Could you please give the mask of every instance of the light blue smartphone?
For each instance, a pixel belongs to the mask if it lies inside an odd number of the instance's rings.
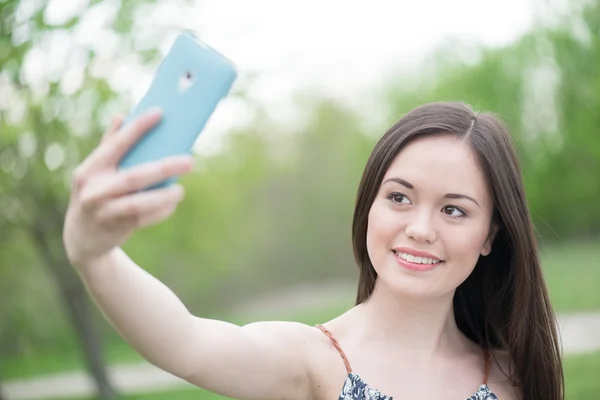
[[[158,107],[162,109],[162,117],[160,122],[142,137],[120,161],[119,168],[127,168],[147,162],[156,161],[168,156],[184,154],[189,154],[194,144],[219,102],[227,96],[237,76],[237,72],[234,64],[217,51],[200,41],[192,33],[182,33],[176,39],[158,68],[148,90],[131,114],[124,121],[125,125],[151,108]],[[176,182],[175,177],[151,187],[163,187]]]

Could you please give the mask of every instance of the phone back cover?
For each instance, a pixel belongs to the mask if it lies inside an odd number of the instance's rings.
[[[200,42],[190,35],[182,34],[175,41],[170,50],[161,63],[147,92],[133,112],[126,120],[125,124],[156,105],[162,109],[162,119],[153,129],[144,135],[120,162],[120,167],[125,168],[173,155],[188,154],[201,131],[221,99],[226,97],[237,75],[235,68],[229,61],[216,51]],[[181,84],[187,77],[192,77],[188,81],[191,85],[185,90],[181,90]]]

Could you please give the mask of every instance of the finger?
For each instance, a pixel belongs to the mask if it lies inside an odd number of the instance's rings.
[[[106,153],[111,151],[108,143],[110,143],[111,139],[122,135],[116,134],[120,131],[125,117],[119,114],[113,120],[109,128],[102,138],[100,144],[77,168],[73,177],[73,187],[78,190],[80,190],[88,179],[90,174],[96,169],[96,167],[106,166],[106,164],[102,162],[103,158],[106,158]],[[144,115],[139,118],[144,118]]]
[[[191,171],[193,167],[193,157],[188,155],[183,156],[172,156],[156,162],[145,163],[138,166],[126,169],[118,172],[105,175],[87,187],[80,195],[80,201],[86,206],[95,206],[109,199],[139,191],[169,179]]]
[[[143,216],[137,221],[136,226],[140,228],[149,226],[154,225],[165,220],[174,213],[177,207],[177,204],[163,207],[156,211],[148,213]]]
[[[121,134],[116,136],[115,139],[108,143],[107,148],[107,155],[110,162],[117,164],[124,155],[130,150],[132,146],[155,126],[160,120],[162,115],[160,109],[152,109],[135,119],[122,130]]]
[[[143,135],[149,132],[161,119],[161,112],[157,107],[144,113],[140,116],[134,119],[121,129],[119,134],[115,135],[103,144],[89,157],[91,165],[109,165],[116,166],[121,159]]]
[[[98,210],[97,217],[101,222],[112,226],[119,225],[128,225],[136,227],[148,219],[152,220],[152,215],[160,214],[163,209],[176,206],[183,198],[184,194],[183,188],[179,185],[173,185],[168,187],[149,191],[139,192],[118,198],[109,202],[103,207]]]
[[[119,114],[118,115],[114,117],[109,128],[102,138],[101,143],[104,143],[112,138],[119,130],[122,126],[124,118],[123,115]]]

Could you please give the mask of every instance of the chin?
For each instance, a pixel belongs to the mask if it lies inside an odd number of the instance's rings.
[[[441,269],[446,265],[441,265],[434,268],[421,271],[414,271],[409,269],[401,268],[394,260],[394,265],[387,264],[384,268],[375,268],[378,275],[377,281],[375,286],[375,290],[384,292],[394,297],[427,300],[443,297],[447,295],[452,295],[456,289],[457,285],[447,285],[452,281],[445,270]]]
[[[435,298],[443,295],[445,291],[441,291],[429,282],[422,279],[415,279],[411,277],[403,276],[388,276],[384,275],[379,275],[375,286],[375,291],[385,292],[387,296],[391,295],[392,297],[421,299],[422,300]]]

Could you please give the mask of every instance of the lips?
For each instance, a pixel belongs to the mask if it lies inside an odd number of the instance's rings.
[[[435,268],[445,261],[432,254],[407,248],[394,248],[392,251],[399,265],[407,269],[414,271],[427,271]]]
[[[416,256],[413,255],[408,253],[404,253],[394,252],[398,258],[400,258],[412,263],[419,264],[429,265],[433,265],[437,264],[441,262],[441,260],[435,258]]]
[[[392,249],[396,254],[406,254],[407,256],[411,256],[416,259],[417,257],[429,259],[440,262],[444,261],[442,258],[435,255],[427,252],[421,251],[406,247],[396,247]]]

